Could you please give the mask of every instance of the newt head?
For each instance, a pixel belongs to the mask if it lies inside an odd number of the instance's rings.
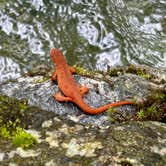
[[[64,62],[66,62],[65,58],[61,51],[55,48],[52,48],[50,52],[50,56],[52,60],[56,65],[60,64]]]

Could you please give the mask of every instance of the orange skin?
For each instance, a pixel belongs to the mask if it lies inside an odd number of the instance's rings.
[[[93,108],[84,102],[83,97],[89,90],[86,86],[82,86],[80,87],[75,81],[72,75],[75,71],[75,69],[67,64],[67,62],[64,56],[61,51],[57,50],[59,49],[52,48],[50,52],[50,56],[56,66],[56,70],[53,75],[52,78],[53,81],[57,80],[59,89],[63,92],[64,96],[63,96],[59,93],[57,93],[53,95],[56,100],[60,102],[72,102],[76,104],[81,110],[88,114],[92,114],[92,115],[101,113],[107,110],[111,107],[124,105],[129,104],[134,104],[134,102],[132,101],[121,101],[109,104],[107,104],[98,108]]]

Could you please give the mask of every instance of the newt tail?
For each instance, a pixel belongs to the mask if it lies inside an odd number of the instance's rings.
[[[83,101],[83,96],[90,90],[85,86],[79,86],[74,79],[72,75],[75,71],[75,69],[67,64],[67,62],[64,56],[61,51],[57,50],[59,49],[52,48],[50,52],[50,56],[56,66],[56,70],[53,75],[52,78],[53,81],[57,80],[59,89],[63,92],[64,96],[63,97],[60,93],[54,94],[54,97],[57,101],[62,102],[72,102],[76,104],[81,110],[88,114],[92,114],[92,115],[101,113],[107,110],[111,107],[119,106],[124,105],[130,104],[134,104],[134,102],[132,101],[121,101],[113,103],[107,104],[98,108],[94,108],[90,106]]]
[[[87,104],[83,102],[84,103],[79,103],[79,106],[85,113],[93,115],[101,113],[107,110],[112,107],[120,106],[129,104],[133,104],[133,102],[131,101],[120,101],[118,102],[107,104],[103,106],[97,108],[93,108],[88,105]],[[74,102],[74,103],[78,105],[78,104]]]

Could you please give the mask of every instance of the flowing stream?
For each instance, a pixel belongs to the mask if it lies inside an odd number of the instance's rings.
[[[39,65],[43,65],[48,66],[53,65],[50,59],[49,54],[50,48],[55,47],[61,49],[67,58],[70,65],[77,64],[91,70],[107,70],[108,66],[113,67],[118,65],[137,64],[144,64],[156,67],[166,67],[166,0],[9,0],[11,1],[0,0],[0,81],[18,77],[23,73],[28,71]]]

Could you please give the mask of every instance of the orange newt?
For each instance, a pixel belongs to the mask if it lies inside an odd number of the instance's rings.
[[[62,96],[61,93],[57,93],[53,95],[56,100],[60,102],[72,102],[76,104],[81,110],[88,114],[97,114],[101,113],[105,111],[111,107],[124,105],[129,104],[134,104],[134,102],[130,101],[121,101],[109,104],[107,104],[98,108],[93,108],[84,102],[83,97],[89,90],[86,86],[79,86],[74,79],[72,75],[75,71],[75,69],[67,64],[67,62],[64,56],[61,51],[57,50],[59,49],[52,48],[50,52],[50,56],[56,66],[56,70],[53,75],[52,78],[53,81],[57,80],[58,84],[58,86],[65,96]]]

